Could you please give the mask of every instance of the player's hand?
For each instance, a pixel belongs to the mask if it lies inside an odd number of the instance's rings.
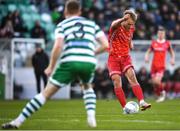
[[[170,61],[171,65],[175,65],[175,60],[172,58]]]
[[[130,16],[126,15],[122,18],[122,21],[126,21],[129,17]]]
[[[134,48],[134,45],[132,41],[131,41],[129,45],[131,50],[135,49]]]
[[[44,72],[45,72],[45,74],[49,77],[51,74],[53,70],[49,67],[47,67]]]
[[[147,56],[145,56],[145,63],[149,63],[149,57]]]

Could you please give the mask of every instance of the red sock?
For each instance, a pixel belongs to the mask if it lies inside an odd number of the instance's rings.
[[[162,92],[164,90],[162,82],[158,87],[160,92]]]
[[[155,96],[160,96],[160,90],[157,85],[155,88],[154,86],[154,93],[157,95]]]
[[[132,86],[132,89],[135,96],[137,97],[138,101],[145,99],[144,98],[142,90],[140,86],[141,85],[134,85],[136,86]]]
[[[120,103],[123,108],[124,108],[124,107],[126,104],[126,100],[124,92],[122,88],[120,87],[116,88],[114,88],[114,89],[116,96]]]
[[[157,96],[160,96],[162,91],[164,90],[162,83],[158,86],[158,85],[154,87],[154,91]]]

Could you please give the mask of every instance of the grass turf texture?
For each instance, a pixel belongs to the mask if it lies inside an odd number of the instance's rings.
[[[168,100],[162,103],[156,103],[152,100],[147,101],[152,103],[152,109],[132,115],[126,115],[122,114],[122,110],[117,100],[97,100],[97,121],[98,127],[93,129],[128,129],[132,130],[141,129],[180,129],[180,102],[179,98],[174,100]],[[46,130],[51,129],[74,129],[72,130],[81,129],[92,129],[87,126],[86,121],[86,116],[84,107],[83,100],[51,100],[38,112],[37,112],[22,125],[20,129],[22,130],[27,129],[42,129]],[[0,101],[0,124],[9,121],[17,116],[24,106],[27,101]]]

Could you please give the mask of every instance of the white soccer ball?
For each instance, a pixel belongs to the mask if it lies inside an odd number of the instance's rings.
[[[139,105],[135,102],[133,101],[131,101],[127,103],[124,108],[124,113],[127,114],[134,114],[139,112]]]

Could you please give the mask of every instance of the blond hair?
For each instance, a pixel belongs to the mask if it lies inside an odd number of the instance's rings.
[[[136,13],[134,12],[136,11],[130,10],[125,10],[124,13],[124,15],[129,14],[132,19],[132,20],[136,22],[137,21],[137,17],[138,17]]]

